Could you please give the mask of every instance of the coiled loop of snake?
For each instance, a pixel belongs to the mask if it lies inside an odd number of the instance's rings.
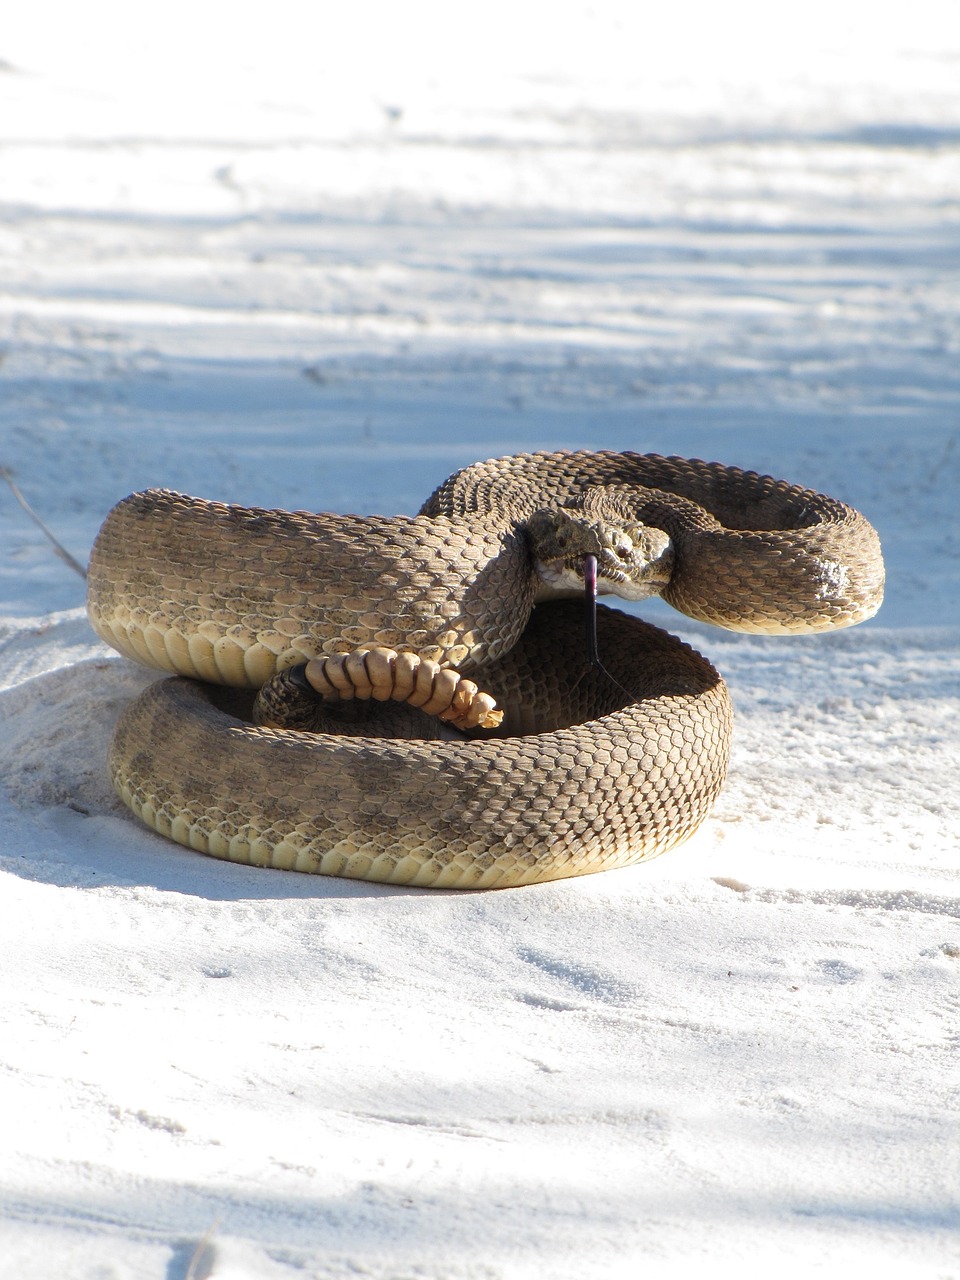
[[[404,664],[408,655],[472,676],[506,711],[495,738],[424,741],[374,736],[352,710],[332,714],[340,736],[249,724],[251,695],[174,679],[153,686],[122,715],[111,750],[111,771],[123,800],[156,830],[194,848],[238,861],[402,883],[472,887],[519,884],[624,865],[663,851],[697,829],[717,793],[726,769],[731,709],[722,680],[704,659],[665,633],[615,612],[601,610],[597,641],[610,675],[584,670],[582,609],[569,601],[534,604],[577,589],[584,554],[597,556],[600,587],[638,598],[656,592],[694,617],[745,630],[790,633],[850,625],[874,613],[882,597],[883,569],[876,533],[858,512],[812,491],[716,464],[632,454],[524,454],[464,469],[435,491],[418,517],[363,517],[242,509],[157,490],[131,496],[109,513],[91,556],[88,612],[97,631],[120,651],[161,668],[241,690],[258,688],[287,668],[336,655],[392,650]],[[358,676],[368,659],[335,659]]]

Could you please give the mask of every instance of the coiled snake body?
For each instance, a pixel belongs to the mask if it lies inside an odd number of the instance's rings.
[[[508,886],[623,866],[661,852],[689,836],[706,816],[726,773],[731,716],[726,687],[709,663],[674,637],[617,611],[599,609],[597,642],[605,669],[585,666],[583,605],[563,597],[582,589],[584,556],[596,557],[600,588],[638,599],[655,592],[692,617],[748,632],[795,633],[850,625],[874,614],[882,599],[883,567],[876,533],[859,512],[813,491],[717,464],[648,455],[574,452],[520,455],[467,467],[439,487],[416,517],[365,517],[239,508],[158,490],[131,495],[109,513],[90,556],[88,610],[96,631],[122,653],[182,677],[154,684],[122,713],[110,751],[110,770],[122,799],[153,828],[195,849],[235,861],[398,883],[453,887]],[[354,701],[331,707],[318,732],[250,723],[253,690],[268,685],[257,705],[268,706],[277,675],[304,663],[313,686],[339,684]],[[387,697],[403,697],[451,719],[474,698],[469,679],[455,692],[455,670],[481,684],[505,711],[501,727],[438,739],[435,722],[416,712],[422,728],[380,724]],[[370,719],[357,716],[357,698],[373,696]]]

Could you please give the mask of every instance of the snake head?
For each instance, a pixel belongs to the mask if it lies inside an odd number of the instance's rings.
[[[664,531],[618,513],[597,514],[576,508],[544,509],[529,517],[525,525],[537,574],[547,589],[540,598],[558,594],[583,593],[583,556],[593,554],[597,560],[597,590],[599,594],[614,594],[626,599],[639,600],[658,594],[670,582],[674,561],[674,549],[669,535]]]

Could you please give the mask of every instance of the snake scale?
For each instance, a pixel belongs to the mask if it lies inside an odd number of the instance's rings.
[[[725,683],[706,660],[671,635],[616,610],[597,609],[596,644],[603,666],[586,663],[583,597],[585,565],[595,564],[599,590],[638,599],[657,593],[689,616],[736,630],[786,635],[852,625],[875,614],[883,595],[883,564],[877,534],[860,512],[812,490],[720,464],[652,455],[582,451],[517,455],[465,467],[436,489],[416,517],[358,516],[241,508],[156,489],[131,495],[109,512],[90,555],[88,613],[96,632],[123,654],[177,675],[148,687],[121,715],[109,753],[113,782],[126,804],[155,830],[199,851],[245,863],[421,886],[467,888],[512,886],[632,864],[678,844],[700,825],[722,785],[728,759],[731,711]],[[495,700],[504,717],[498,728],[482,729],[483,720]]]

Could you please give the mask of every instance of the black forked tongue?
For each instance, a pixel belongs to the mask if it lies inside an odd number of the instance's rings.
[[[587,655],[587,665],[584,672],[592,668],[601,673],[634,703],[641,701],[608,671],[600,660],[597,633],[597,582],[598,562],[595,554],[585,554],[583,558],[583,572]]]
[[[583,558],[583,576],[585,592],[585,612],[587,655],[588,662],[591,666],[602,669],[599,657],[597,638],[597,557],[593,554],[586,554]]]

